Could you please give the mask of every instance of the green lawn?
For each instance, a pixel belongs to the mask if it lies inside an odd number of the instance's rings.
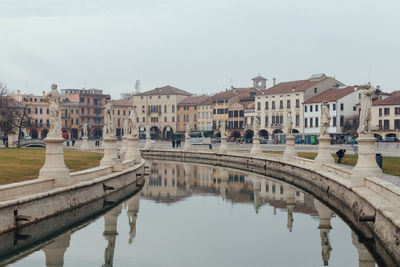
[[[0,184],[7,184],[37,178],[40,169],[44,163],[45,157],[45,149],[40,149],[9,148],[5,149],[0,149]],[[103,155],[98,153],[75,151],[65,151],[64,154],[65,162],[70,171],[76,171],[98,166]]]

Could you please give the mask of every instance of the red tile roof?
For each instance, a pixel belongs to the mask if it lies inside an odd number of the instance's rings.
[[[313,103],[320,103],[324,101],[329,101],[327,102],[335,101],[341,98],[350,94],[356,90],[358,90],[356,86],[349,86],[345,88],[332,88],[313,97],[312,97],[304,102],[304,104]]]
[[[255,89],[251,87],[248,88],[233,88],[229,90],[224,91],[216,94],[213,96],[213,99],[228,99],[243,93],[250,91]]]
[[[126,106],[130,107],[132,106],[132,102],[131,101],[123,100],[112,100],[112,105],[115,106]]]
[[[296,92],[301,92],[316,85],[325,80],[329,78],[322,78],[324,79],[316,80],[309,80],[311,79],[286,82],[282,82],[274,86],[267,89],[261,90],[259,94],[257,95],[264,94],[262,95],[278,94],[282,94]]]
[[[190,96],[186,98],[179,103],[178,102],[178,106],[185,105],[197,105],[201,104],[206,101],[210,99],[211,99],[211,97],[206,95],[203,95],[199,96]]]
[[[140,96],[153,95],[182,95],[191,96],[192,94],[183,90],[167,85],[167,86],[162,87],[151,90],[142,93],[136,94]]]
[[[381,100],[377,100],[373,102],[374,107],[375,106],[380,105],[400,105],[400,91],[394,91],[391,96]]]

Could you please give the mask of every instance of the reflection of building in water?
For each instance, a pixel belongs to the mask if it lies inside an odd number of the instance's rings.
[[[104,215],[105,227],[104,232],[103,234],[106,239],[108,242],[107,249],[106,247],[104,258],[105,258],[105,262],[104,267],[109,267],[113,266],[114,249],[115,249],[116,236],[118,235],[117,228],[117,220],[119,215],[120,215],[122,208],[122,203],[115,207]]]
[[[288,211],[288,227],[290,231],[293,226],[293,212],[299,212],[313,215],[317,215],[314,206],[313,199],[309,196],[285,183],[263,176],[221,167],[215,167],[206,165],[168,162],[162,162],[150,161],[150,174],[146,183],[142,191],[142,195],[158,201],[167,202],[177,201],[192,194],[219,194],[224,199],[233,203],[241,202],[244,203],[253,203],[256,213],[262,205],[268,203],[276,209],[277,208]]]
[[[130,227],[129,234],[129,244],[132,244],[132,242],[136,235],[136,226],[137,216],[139,209],[139,195],[137,194],[132,197],[132,198],[128,200],[128,207],[127,212],[129,223],[129,229]]]
[[[315,207],[318,212],[319,220],[319,224],[318,229],[320,230],[320,234],[322,251],[322,257],[324,264],[324,266],[328,266],[328,262],[330,257],[330,253],[332,249],[329,238],[329,233],[332,228],[331,225],[331,219],[333,215],[333,212],[319,201],[316,199],[314,199]]]
[[[64,255],[66,251],[70,244],[71,233],[69,230],[68,232],[60,236],[50,243],[42,248],[45,254],[46,262],[46,266],[49,267],[62,267],[64,264]]]
[[[375,267],[375,262],[372,256],[369,252],[365,246],[358,241],[358,237],[352,230],[352,242],[353,244],[356,248],[358,252],[359,258],[359,267]]]

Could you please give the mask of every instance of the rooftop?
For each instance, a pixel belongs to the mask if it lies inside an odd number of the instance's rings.
[[[197,105],[202,104],[208,100],[212,98],[211,97],[206,95],[203,95],[199,96],[190,96],[181,101],[178,105]]]
[[[213,96],[213,99],[217,100],[220,99],[228,99],[233,97],[250,91],[255,89],[253,87],[243,88],[236,88],[232,87],[231,89],[218,93]]]
[[[192,94],[183,90],[167,85],[167,86],[155,88],[155,89],[147,91],[142,93],[136,94],[136,96],[158,95],[182,95],[191,96]]]
[[[112,105],[115,106],[123,106],[130,107],[132,106],[132,102],[127,100],[112,100]]]
[[[374,101],[373,104],[374,106],[381,105],[400,105],[400,91],[394,91],[391,95],[391,96],[384,99]]]
[[[335,101],[339,99],[352,93],[353,92],[358,90],[357,86],[348,86],[344,88],[332,88],[309,99],[304,102],[304,104],[313,103],[320,103],[324,101],[330,102]]]

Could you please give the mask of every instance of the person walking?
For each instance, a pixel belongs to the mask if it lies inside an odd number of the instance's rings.
[[[338,164],[341,164],[341,162],[345,154],[346,150],[344,149],[339,149],[336,153],[336,154],[338,158]]]
[[[175,140],[172,140],[172,148],[175,148]]]

